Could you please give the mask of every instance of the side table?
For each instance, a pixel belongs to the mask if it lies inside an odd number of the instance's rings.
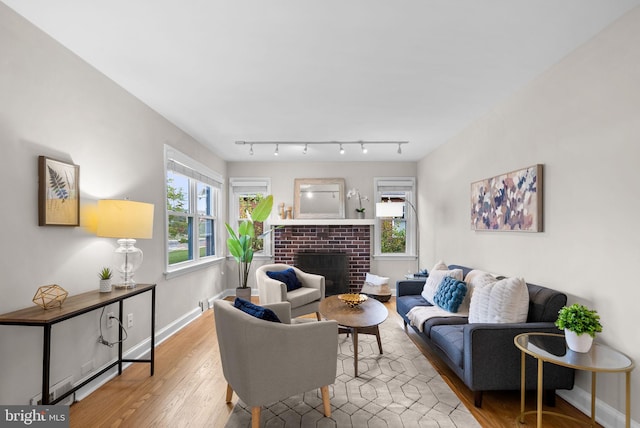
[[[549,414],[573,420],[575,418],[555,412],[542,410],[543,372],[543,366],[544,362],[590,372],[592,373],[591,398],[591,426],[595,426],[596,374],[600,372],[607,372],[611,373],[622,372],[626,373],[626,418],[625,427],[630,428],[631,412],[630,400],[631,388],[631,372],[635,366],[630,358],[615,349],[594,342],[590,351],[586,353],[578,353],[567,348],[564,335],[548,333],[524,333],[515,337],[514,342],[517,348],[521,350],[521,412],[518,418],[519,423],[524,423],[524,415],[537,413],[537,427],[542,428],[542,414]],[[537,389],[537,411],[525,411],[525,358],[527,354],[537,359],[538,364]]]

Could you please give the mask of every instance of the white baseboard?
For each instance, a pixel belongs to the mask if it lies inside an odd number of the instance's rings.
[[[198,307],[187,313],[159,331],[156,331],[156,347],[164,341],[202,315],[202,310]],[[114,367],[82,388],[75,392],[75,401],[79,401],[85,398],[110,380],[117,376],[117,367]],[[147,338],[133,347],[123,353],[123,358],[128,359],[140,359],[149,357],[150,345],[150,338]],[[117,360],[114,359],[102,366],[102,369]],[[88,376],[77,381],[74,386],[83,382]],[[134,363],[123,363],[123,370],[127,367]],[[102,370],[99,367],[96,371]]]
[[[612,428],[625,426],[625,414],[596,398],[596,421],[603,426]],[[556,390],[558,396],[559,396],[589,417],[591,410],[591,393],[575,386],[572,390]],[[640,424],[631,419],[631,428],[640,428]]]

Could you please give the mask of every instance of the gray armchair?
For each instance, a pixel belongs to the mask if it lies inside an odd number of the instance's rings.
[[[291,305],[291,316],[296,317],[316,312],[316,317],[320,322],[319,304],[325,295],[325,280],[324,276],[304,272],[296,267],[285,264],[268,264],[260,267],[256,269],[256,280],[258,288],[260,304],[266,304],[282,302],[289,302]],[[296,276],[302,284],[302,288],[287,292],[287,288],[284,283],[269,277],[266,272],[269,271],[281,271],[291,268],[295,271]]]
[[[331,416],[328,385],[335,383],[337,364],[338,326],[336,321],[307,322],[291,324],[290,304],[286,302],[264,306],[274,311],[282,323],[261,320],[234,307],[232,302],[217,299],[214,303],[214,316],[224,377],[228,383],[226,399],[230,403],[234,391],[243,402],[252,409],[252,427],[259,428],[261,405],[274,403],[294,395],[320,387],[323,403],[324,416]]]

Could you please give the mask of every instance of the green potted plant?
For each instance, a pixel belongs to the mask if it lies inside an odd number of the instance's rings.
[[[555,325],[559,328],[564,330],[568,347],[575,352],[589,352],[596,334],[602,331],[602,326],[600,322],[600,318],[596,311],[590,309],[585,306],[576,303],[570,306],[564,306],[559,312]]]
[[[112,276],[112,271],[109,267],[104,267],[98,272],[98,276],[100,280],[100,292],[111,292],[112,288],[111,280]]]
[[[254,254],[253,244],[256,237],[255,234],[254,222],[263,222],[268,218],[271,212],[273,204],[273,195],[268,195],[257,204],[251,212],[247,212],[246,218],[239,224],[237,232],[226,222],[225,225],[229,235],[227,242],[227,246],[230,253],[234,258],[238,266],[238,286],[236,290],[236,295],[240,297],[250,298],[251,289],[247,285],[250,270]]]

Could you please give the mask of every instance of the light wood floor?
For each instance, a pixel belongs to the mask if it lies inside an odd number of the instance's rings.
[[[223,427],[233,406],[225,403],[226,383],[222,375],[212,310],[208,310],[199,318],[157,347],[156,352],[155,375],[150,378],[148,364],[133,364],[120,376],[115,378],[85,399],[71,406],[70,413],[70,424],[71,428],[104,427],[172,427]],[[482,409],[473,407],[473,395],[456,376],[425,347],[415,333],[410,328],[408,335],[418,346],[480,423],[484,427],[535,427],[535,417],[528,417],[524,426],[515,422],[520,407],[519,392],[489,392],[484,395]],[[577,417],[586,422],[590,419],[558,397],[554,411]],[[576,424],[558,417],[546,417],[543,427],[548,428],[571,428]],[[402,320],[395,310],[394,299],[385,304],[389,310],[389,320],[401,324]],[[535,397],[530,396],[527,410],[534,409]],[[234,404],[237,399],[234,394]]]

